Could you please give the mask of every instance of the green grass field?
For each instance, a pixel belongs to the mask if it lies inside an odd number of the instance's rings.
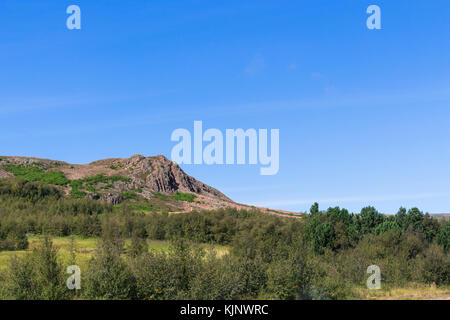
[[[439,286],[412,283],[402,288],[394,287],[384,287],[380,290],[370,290],[364,287],[354,287],[352,295],[347,299],[380,300],[432,300],[436,299],[443,300],[450,300],[450,287],[446,286]],[[83,268],[87,263],[96,249],[98,240],[97,238],[89,238],[75,237],[76,259],[76,264]],[[8,265],[9,261],[14,255],[23,256],[30,253],[43,240],[43,236],[34,236],[29,238],[29,249],[18,251],[0,251],[0,270],[4,270]],[[56,237],[52,239],[53,243],[58,249],[59,256],[63,263],[68,263],[70,255],[71,237]],[[167,241],[160,241],[150,240],[148,243],[149,250],[164,251],[169,251],[171,244]],[[207,250],[214,250],[218,256],[223,256],[229,252],[229,248],[225,246],[202,244],[201,246]],[[131,240],[125,240],[125,250],[130,244]]]
[[[98,238],[89,238],[75,237],[76,258],[77,262],[80,266],[84,265],[91,257],[93,252],[96,250]],[[29,238],[29,249],[18,251],[0,251],[0,269],[5,269],[7,266],[11,257],[15,255],[20,256],[26,255],[39,245],[43,238],[42,236],[34,236]],[[58,248],[58,253],[63,260],[69,260],[70,255],[71,237],[52,237],[53,244]],[[149,250],[164,251],[168,251],[170,247],[169,241],[148,240],[148,246]],[[224,246],[203,244],[202,247],[207,250],[215,250],[217,255],[221,256],[228,253],[229,248]],[[125,249],[129,246],[131,242],[130,240],[125,240]]]

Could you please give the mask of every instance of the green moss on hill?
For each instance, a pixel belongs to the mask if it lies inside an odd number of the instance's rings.
[[[9,165],[5,167],[5,170],[11,173],[15,176],[22,179],[29,181],[39,182],[56,185],[66,185],[71,181],[66,178],[62,172],[58,171],[45,171],[42,169],[35,167],[26,167],[22,165],[16,166]]]
[[[176,200],[182,201],[193,202],[195,200],[196,196],[194,194],[186,193],[177,192],[177,193],[173,195],[173,198]]]

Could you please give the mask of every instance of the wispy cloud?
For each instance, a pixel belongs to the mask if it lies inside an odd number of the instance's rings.
[[[192,108],[185,107],[181,108],[175,108],[168,110],[159,106],[149,106],[146,112],[128,116],[112,117],[100,122],[91,123],[88,118],[82,122],[74,122],[68,125],[63,123],[66,133],[75,135],[80,133],[95,132],[101,129],[115,129],[142,126],[150,126],[159,124],[179,122],[196,118],[201,113],[202,120],[206,120],[221,117],[235,117],[256,112],[261,113],[272,113],[274,109],[284,111],[304,109],[328,109],[356,107],[361,108],[377,107],[381,105],[397,107],[403,105],[420,102],[429,106],[431,102],[440,101],[450,101],[450,90],[446,88],[437,88],[433,90],[398,92],[385,94],[369,93],[361,93],[357,95],[333,97],[333,99],[326,97],[311,99],[297,100],[275,101],[229,105],[204,106]],[[60,135],[62,127],[52,127],[37,131],[31,127],[29,133],[25,130],[17,131],[8,131],[2,132],[0,139],[9,139],[19,136],[26,136],[32,134],[36,136],[43,136]],[[5,102],[0,100],[0,116],[4,112],[14,112],[11,108],[4,110]],[[38,110],[40,106],[47,105],[44,99],[32,106]],[[59,105],[56,97],[53,103],[47,102],[55,107]],[[81,107],[76,102],[69,107]],[[86,106],[93,106],[86,100]],[[95,100],[90,98],[90,102]]]
[[[311,75],[312,78],[315,79],[327,79],[322,73],[318,72],[312,72]]]
[[[291,187],[295,187],[292,185],[282,184],[284,185],[261,185],[249,186],[229,187],[221,187],[220,190],[224,192],[231,192],[229,193],[236,192],[253,192],[269,190],[280,190],[285,189]]]
[[[291,70],[296,70],[297,68],[297,64],[295,63],[291,63],[288,65],[288,69]]]
[[[266,64],[265,63],[265,59],[259,54],[254,57],[253,58],[247,66],[245,67],[244,72],[247,74],[253,75],[260,72],[264,70]]]
[[[97,94],[91,95],[87,94],[73,95],[63,95],[41,96],[37,96],[29,98],[15,97],[6,98],[2,97],[0,99],[0,115],[8,115],[12,114],[37,112],[56,109],[69,108],[78,108],[89,107],[114,103],[123,102],[123,103],[139,99],[143,99],[174,92],[168,92],[162,93],[150,93],[142,94],[138,93],[132,94]]]
[[[272,207],[279,206],[277,207],[293,206],[300,205],[311,204],[315,202],[322,203],[332,203],[336,204],[343,203],[370,202],[378,201],[380,202],[387,201],[410,200],[416,200],[423,199],[449,197],[450,192],[441,192],[439,193],[429,193],[394,195],[365,196],[334,197],[329,198],[315,199],[291,199],[253,203],[253,204],[257,206]]]

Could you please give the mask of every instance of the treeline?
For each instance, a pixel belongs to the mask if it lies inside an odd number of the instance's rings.
[[[318,267],[322,267],[324,281],[337,296],[346,296],[354,285],[364,285],[360,275],[365,273],[368,266],[374,264],[380,267],[383,285],[393,287],[400,287],[412,282],[429,284],[450,285],[450,221],[440,220],[423,213],[417,208],[410,209],[400,208],[397,214],[389,216],[380,214],[374,207],[363,208],[359,214],[351,214],[345,209],[341,209],[337,207],[320,212],[317,203],[312,206],[302,231],[302,238],[314,253],[313,259]]]
[[[412,282],[425,284],[450,285],[450,221],[435,219],[417,209],[401,210],[394,216],[384,216],[371,207],[363,208],[359,214],[352,214],[344,209],[336,208],[320,211],[317,204],[312,206],[310,214],[302,218],[282,218],[255,211],[240,211],[232,209],[181,214],[146,214],[137,212],[125,204],[119,209],[98,201],[63,197],[58,188],[32,182],[0,180],[0,242],[10,244],[0,250],[16,250],[27,247],[26,237],[31,233],[53,236],[77,235],[100,238],[98,249],[82,271],[82,288],[75,297],[94,299],[249,299],[256,298],[279,299],[338,299],[355,297],[355,289],[364,287],[368,276],[365,271],[369,265],[378,265],[381,270],[383,286],[400,287]],[[6,270],[0,273],[0,297],[16,299],[71,299],[75,293],[66,289],[64,280],[68,277],[63,266],[77,263],[76,254],[71,255],[71,261],[63,261],[49,239],[38,248],[21,258],[14,258]],[[147,239],[172,241],[170,252],[148,251]],[[229,253],[222,256],[200,249],[200,243],[222,244],[230,247]],[[131,239],[131,246],[124,248],[124,239]]]
[[[214,243],[224,245],[231,244],[237,233],[245,233],[255,226],[260,225],[261,217],[268,222],[279,232],[283,232],[283,228],[292,227],[282,219],[257,212],[241,211],[230,209],[198,213],[194,212],[185,214],[171,215],[166,213],[152,214],[135,211],[134,206],[123,203],[120,208],[115,208],[111,205],[98,201],[86,199],[73,199],[63,196],[57,188],[35,182],[0,180],[0,237],[5,238],[11,233],[23,233],[62,236],[76,235],[84,237],[100,237],[102,233],[102,225],[104,221],[113,220],[117,223],[122,237],[129,238],[134,235],[154,240],[165,240],[184,239],[199,243]],[[299,226],[298,222],[291,220],[294,225]]]
[[[419,235],[425,241],[430,243],[436,241],[441,244],[447,252],[450,248],[448,223],[446,224],[444,220],[439,221],[428,214],[423,214],[418,208],[413,208],[407,211],[405,208],[400,208],[397,214],[389,216],[381,214],[373,207],[364,207],[359,214],[350,214],[346,209],[342,209],[338,207],[330,208],[324,212],[320,212],[316,202],[310,210],[310,214],[307,219],[307,225],[304,231],[304,236],[307,241],[311,243],[317,253],[323,253],[326,248],[334,251],[354,247],[367,235],[379,235],[390,231],[400,234],[406,234],[406,233]]]

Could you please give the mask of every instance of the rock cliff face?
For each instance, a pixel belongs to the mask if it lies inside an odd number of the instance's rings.
[[[99,160],[89,165],[102,166],[109,168],[114,168],[124,176],[130,178],[136,188],[145,188],[152,192],[168,193],[183,192],[203,194],[225,200],[232,201],[218,190],[207,185],[186,174],[176,163],[171,161],[162,155],[151,157],[145,157],[141,155],[135,155],[126,159],[113,159]]]
[[[6,172],[1,169],[0,170],[0,178],[11,178],[12,176],[10,173]]]

